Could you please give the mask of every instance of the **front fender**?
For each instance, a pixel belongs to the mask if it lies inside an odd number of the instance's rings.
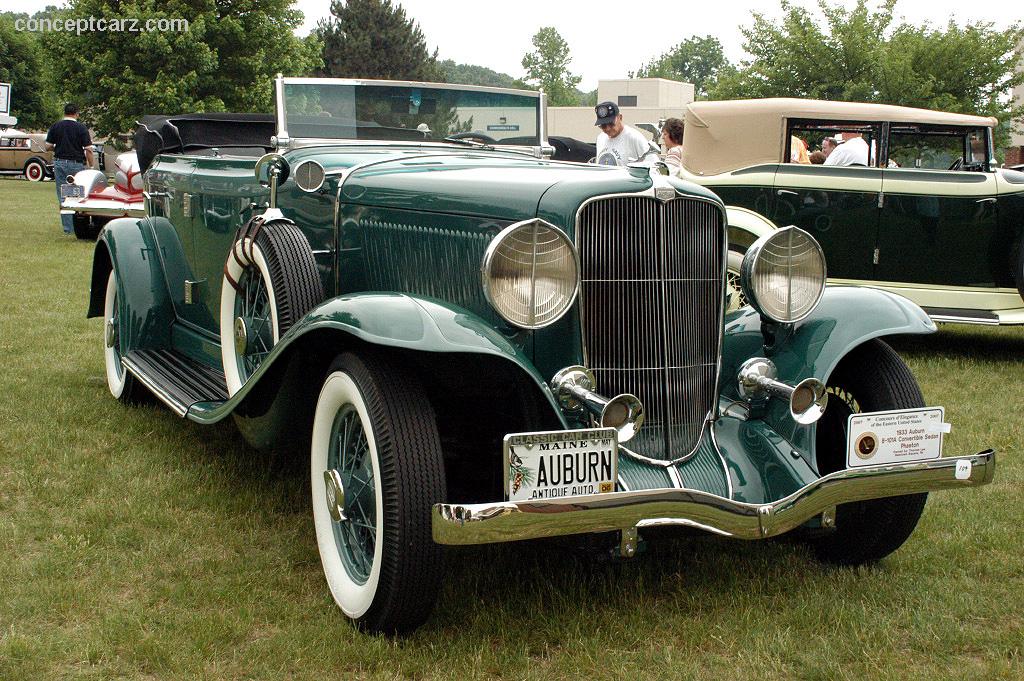
[[[196,404],[189,410],[189,418],[206,423],[219,420],[244,401],[251,392],[261,390],[261,378],[281,363],[287,364],[288,358],[305,347],[320,347],[326,334],[344,334],[330,344],[339,351],[345,347],[345,337],[370,345],[420,352],[486,355],[508,361],[524,373],[537,388],[552,411],[565,426],[565,420],[547,383],[524,353],[484,321],[465,309],[430,298],[397,293],[369,292],[341,296],[324,302],[309,313],[285,335],[253,375],[231,399],[220,405]],[[487,377],[473,376],[472,380],[486,382]],[[500,393],[501,386],[493,386],[496,393]]]
[[[170,345],[170,332],[174,315],[153,231],[148,224],[148,219],[122,218],[112,220],[104,226],[95,247],[90,290],[90,302],[87,317],[95,317],[103,314],[107,279],[112,268],[116,273],[119,285],[118,292],[122,318],[128,320],[121,330],[122,353],[126,353],[138,347],[166,347]]]
[[[868,340],[894,334],[927,334],[936,331],[936,326],[920,307],[902,296],[876,289],[844,286],[827,286],[819,306],[769,353],[763,347],[760,317],[747,307],[726,319],[720,387],[721,393],[727,399],[740,400],[736,379],[740,365],[750,357],[767,356],[777,365],[780,381],[793,385],[806,378],[813,377],[826,383],[837,365],[850,351]],[[764,417],[765,421],[811,461],[813,456],[814,428],[797,425],[789,415],[787,406],[780,400],[772,399]]]
[[[726,206],[729,245],[731,250],[744,251],[759,238],[776,230],[777,226],[761,214],[749,209],[737,206]]]

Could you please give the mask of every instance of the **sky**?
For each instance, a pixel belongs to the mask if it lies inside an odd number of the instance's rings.
[[[754,10],[773,18],[780,15],[778,0],[763,1],[749,0],[664,0],[573,1],[543,0],[391,0],[404,7],[408,16],[419,23],[430,49],[438,48],[440,58],[484,66],[517,77],[523,77],[522,56],[532,49],[531,39],[540,27],[554,26],[568,43],[572,57],[571,72],[582,77],[579,88],[586,91],[596,89],[598,79],[621,78],[690,36],[711,34],[719,39],[728,58],[736,63],[745,57],[739,26],[751,25]],[[991,22],[1001,30],[1024,16],[1019,3],[1006,0],[982,3],[966,3],[961,0],[898,0],[894,14],[914,24],[928,23],[943,27],[951,18],[961,25],[980,21]],[[297,0],[296,5],[307,18],[299,34],[307,34],[321,18],[329,16],[330,0]],[[0,0],[0,10],[34,12],[60,0]],[[817,8],[815,0],[792,0],[795,5]],[[851,8],[854,0],[843,0]]]

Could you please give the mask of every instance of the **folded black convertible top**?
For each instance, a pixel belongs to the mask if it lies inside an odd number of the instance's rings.
[[[139,120],[135,136],[135,146],[141,171],[145,171],[159,153],[187,153],[211,148],[260,147],[271,151],[270,138],[276,133],[275,117],[270,114],[240,113],[200,113],[196,114],[162,115],[148,115]]]

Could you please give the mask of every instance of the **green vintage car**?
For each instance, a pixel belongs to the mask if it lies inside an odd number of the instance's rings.
[[[694,102],[686,107],[681,176],[712,189],[729,206],[733,280],[737,280],[743,250],[757,238],[781,226],[796,225],[813,235],[827,254],[830,282],[873,286],[905,296],[923,307],[934,321],[979,324],[1024,324],[1024,173],[995,167],[992,139],[993,118],[886,105],[795,99]],[[829,151],[836,143],[860,145],[863,157],[843,153],[813,165],[800,149]]]
[[[145,117],[136,136],[146,195],[146,218],[117,218],[106,225],[96,245],[89,316],[101,317],[108,388],[123,403],[154,395],[176,413],[203,425],[233,418],[249,443],[309,457],[314,530],[330,592],[346,616],[368,631],[406,632],[427,620],[443,577],[443,547],[584,534],[606,554],[628,559],[638,552],[645,528],[680,527],[746,540],[798,532],[825,561],[855,565],[880,560],[908,539],[924,508],[927,491],[985,485],[995,473],[993,451],[942,459],[942,407],[926,407],[914,378],[883,336],[934,332],[933,321],[909,300],[884,291],[825,286],[825,261],[815,240],[798,228],[775,231],[747,248],[741,285],[752,306],[726,312],[727,217],[721,200],[707,189],[639,167],[617,169],[549,160],[543,94],[521,91],[425,83],[277,78],[276,116],[221,114]]]

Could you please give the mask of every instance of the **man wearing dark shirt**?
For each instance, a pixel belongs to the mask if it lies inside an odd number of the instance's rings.
[[[91,138],[86,127],[78,121],[78,108],[70,102],[64,109],[65,117],[50,127],[46,139],[46,148],[54,150],[54,174],[59,208],[62,200],[61,191],[68,178],[86,167],[86,160],[91,168],[93,164],[93,154]],[[64,233],[68,235],[73,234],[73,219],[71,215],[61,215],[61,221]]]

